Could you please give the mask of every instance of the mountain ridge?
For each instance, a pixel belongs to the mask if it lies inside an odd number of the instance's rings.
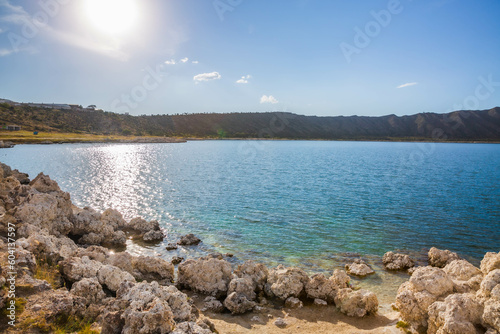
[[[140,135],[215,138],[256,138],[299,139],[354,140],[405,140],[470,141],[500,141],[500,107],[484,110],[463,110],[442,114],[428,112],[402,116],[391,115],[379,116],[312,116],[300,115],[288,112],[240,113],[225,113],[135,116],[97,110],[66,110],[41,108],[26,106],[15,106],[4,103],[0,105],[0,125],[16,124],[29,131],[41,131],[102,134],[109,135]]]

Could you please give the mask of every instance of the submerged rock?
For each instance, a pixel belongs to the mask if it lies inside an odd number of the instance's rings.
[[[183,236],[182,236],[178,244],[183,246],[196,245],[197,245],[202,241],[193,234],[188,234]]]
[[[409,256],[405,254],[395,253],[391,251],[386,253],[385,253],[382,260],[384,265],[386,269],[391,270],[405,270],[414,267],[415,263],[414,262]]]
[[[361,259],[357,259],[351,264],[346,264],[345,266],[347,273],[353,275],[361,277],[365,277],[366,276],[374,273],[374,272],[371,267],[370,267]]]

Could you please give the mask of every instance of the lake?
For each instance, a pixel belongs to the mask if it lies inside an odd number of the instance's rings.
[[[0,161],[29,174],[32,178],[42,171],[58,181],[61,188],[70,193],[74,204],[102,210],[112,207],[121,211],[127,219],[140,215],[148,219],[158,219],[169,235],[163,244],[144,247],[130,243],[131,252],[149,251],[167,256],[164,244],[177,241],[180,234],[194,233],[203,240],[203,247],[176,251],[188,256],[203,252],[234,253],[237,260],[251,258],[273,265],[280,263],[300,266],[309,271],[322,271],[341,266],[347,259],[361,255],[377,267],[384,252],[397,249],[420,256],[433,246],[454,251],[477,264],[486,251],[500,251],[500,145],[491,144],[354,142],[309,141],[191,141],[181,144],[97,144],[19,145],[11,149],[0,150]]]

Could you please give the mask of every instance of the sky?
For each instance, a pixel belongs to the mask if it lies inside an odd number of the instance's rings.
[[[488,109],[500,105],[500,1],[496,0],[370,0],[352,1],[330,0],[39,0],[0,0],[0,97],[21,102],[65,103],[86,105],[94,104],[105,110],[136,115],[219,112],[251,112],[284,111],[307,115],[330,116],[345,115],[376,116],[392,114],[409,115],[424,112],[442,113],[461,109]]]

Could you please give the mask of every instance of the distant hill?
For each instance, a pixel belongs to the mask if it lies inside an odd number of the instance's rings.
[[[303,139],[364,140],[437,140],[460,141],[500,141],[500,108],[476,111],[457,111],[445,114],[424,113],[408,116],[391,115],[379,117],[353,116],[321,117],[300,115],[282,112],[256,113],[239,113],[133,116],[102,111],[78,110],[63,110],[11,105],[3,102],[0,106],[0,125],[18,125],[27,130],[104,134],[115,135],[143,135],[215,138],[219,137],[234,138],[278,138]]]

